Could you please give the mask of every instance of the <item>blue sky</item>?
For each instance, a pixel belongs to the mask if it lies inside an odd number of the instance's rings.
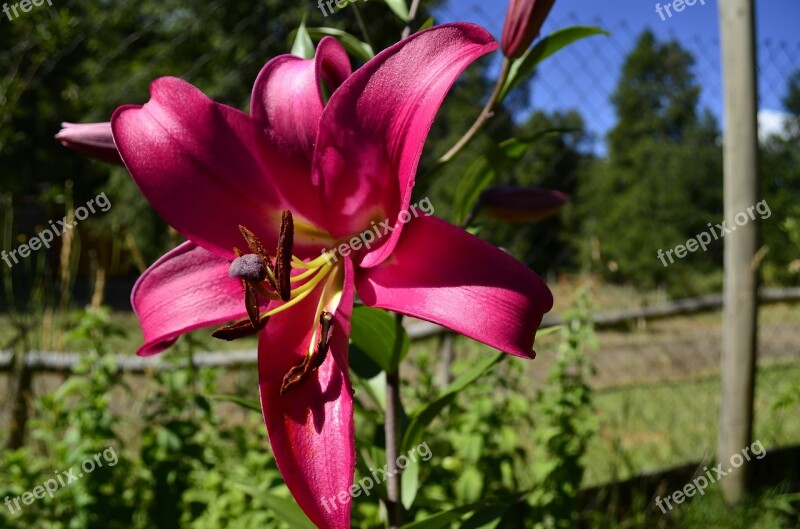
[[[543,31],[543,35],[567,25],[582,24],[597,25],[612,32],[612,37],[594,37],[580,43],[543,63],[533,88],[530,108],[549,110],[575,108],[580,110],[590,130],[597,133],[600,144],[595,147],[602,152],[602,136],[615,122],[614,110],[608,100],[618,80],[623,60],[634,44],[637,36],[647,27],[661,39],[675,39],[696,56],[695,74],[703,89],[700,106],[711,109],[721,122],[722,104],[719,52],[719,37],[717,0],[705,0],[705,6],[699,2],[663,21],[656,12],[654,0],[557,0]],[[781,101],[789,74],[800,66],[800,0],[756,0],[756,18],[759,65],[759,94],[762,123],[773,122],[782,108]],[[506,0],[452,0],[437,13],[437,23],[460,20],[475,22],[487,28],[499,39],[507,5]]]

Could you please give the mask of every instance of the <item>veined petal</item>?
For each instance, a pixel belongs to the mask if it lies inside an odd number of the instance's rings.
[[[419,217],[407,225],[391,257],[379,266],[356,271],[356,284],[359,295],[366,305],[391,310],[436,323],[495,348],[516,356],[530,358],[536,331],[544,314],[552,308],[553,299],[550,290],[536,274],[508,254],[461,229],[434,217]]]
[[[338,280],[343,282],[343,293],[325,309],[334,313],[330,351],[324,363],[304,381],[280,395],[284,375],[301,361],[306,353],[316,325],[316,310],[322,286],[317,287],[314,293],[290,310],[273,316],[261,334],[259,344],[259,376],[262,407],[271,445],[277,464],[292,495],[309,518],[320,528],[341,529],[350,527],[351,499],[349,493],[353,480],[355,457],[352,389],[349,379],[348,345],[354,292],[352,264],[348,257]],[[343,505],[338,499],[339,493],[346,493],[347,501]]]
[[[470,24],[445,24],[416,34],[383,51],[348,78],[334,94],[323,112],[316,147],[312,177],[317,185],[321,186],[324,203],[337,206],[328,209],[329,219],[325,226],[337,237],[363,230],[371,220],[396,222],[398,213],[408,207],[423,146],[435,116],[446,94],[460,73],[473,61],[498,47],[490,34],[478,26]],[[397,229],[361,261],[361,266],[375,266],[389,255],[400,233],[402,224],[397,222]]]
[[[131,296],[131,304],[140,321],[144,337],[144,343],[137,352],[140,356],[149,356],[160,352],[172,345],[179,336],[193,330],[241,318],[246,315],[240,281],[228,277],[229,261],[190,242],[186,242],[164,255],[141,276],[134,287]]]
[[[278,179],[294,184],[283,188],[284,197],[294,211],[302,211],[311,223],[318,224],[325,219],[320,190],[311,184],[311,162],[324,104],[322,89],[323,82],[330,91],[336,90],[352,72],[349,59],[342,45],[332,37],[325,37],[319,42],[314,59],[305,60],[293,55],[282,55],[268,62],[260,73],[254,85],[251,100],[251,114],[266,141],[261,142],[265,165],[269,165]]]
[[[262,161],[260,139],[262,135],[251,117],[235,109],[213,102],[195,87],[177,78],[159,78],[151,84],[151,100],[143,106],[124,106],[117,109],[111,121],[114,139],[126,166],[146,198],[166,221],[187,238],[219,255],[232,258],[232,246],[243,244],[238,225],[244,225],[257,234],[269,248],[276,244],[281,209],[287,207],[281,192],[281,181],[275,178]],[[301,238],[299,246],[313,242]],[[302,212],[294,211],[296,215],[302,219]]]

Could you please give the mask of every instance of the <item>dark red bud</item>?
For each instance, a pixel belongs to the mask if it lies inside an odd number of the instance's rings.
[[[556,0],[510,0],[501,40],[501,48],[504,55],[511,59],[516,59],[524,54],[538,35],[545,20]]]

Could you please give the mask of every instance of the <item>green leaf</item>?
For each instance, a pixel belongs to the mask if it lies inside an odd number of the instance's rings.
[[[351,343],[364,353],[384,371],[393,372],[408,352],[410,341],[407,333],[402,325],[396,317],[383,310],[360,306],[353,308],[352,320]]]
[[[409,510],[412,506],[416,497],[419,485],[419,472],[420,460],[417,458],[412,459],[408,458],[409,462],[408,466],[402,471],[401,492],[402,503],[406,510]]]
[[[237,404],[245,408],[253,410],[259,413],[263,412],[262,411],[260,403],[257,401],[243,398],[238,396],[232,395],[210,395],[206,398],[220,401],[231,402]]]
[[[312,39],[320,39],[328,35],[336,37],[347,51],[351,55],[365,62],[373,58],[375,54],[371,46],[349,33],[335,28],[322,27],[306,28]]]
[[[409,10],[405,0],[384,0],[388,6],[402,21],[407,22],[409,19]]]
[[[433,27],[435,22],[434,17],[429,17],[422,25],[417,32],[422,31],[428,29],[432,27]]]
[[[459,507],[446,511],[439,512],[425,519],[407,524],[401,526],[401,529],[440,529],[448,526],[454,521],[460,519],[463,515],[474,511],[481,507],[480,504]]]
[[[566,46],[581,39],[600,34],[609,35],[608,31],[592,26],[574,26],[560,29],[542,39],[522,56],[512,62],[509,75],[500,93],[498,101],[502,101],[510,91],[530,76],[538,65],[547,58]]]
[[[411,415],[411,420],[405,432],[402,445],[404,451],[409,451],[421,442],[426,428],[444,409],[452,403],[460,392],[491,369],[505,357],[506,353],[499,353],[486,357],[461,375],[447,387],[437,399],[415,410]]]
[[[496,176],[496,171],[489,163],[487,156],[479,156],[469,167],[457,185],[455,193],[453,210],[454,214],[455,224],[462,225],[465,223],[483,191],[491,184]]]
[[[299,27],[296,31],[293,45],[291,50],[291,54],[306,59],[310,59],[314,57],[315,53],[315,47],[305,25],[305,20],[304,18]]]
[[[519,139],[513,138],[506,140],[491,148],[473,162],[457,185],[454,201],[454,222],[459,225],[463,225],[476,205],[481,193],[490,186],[498,174],[508,170],[519,161],[533,143],[547,136],[577,130],[575,129],[554,128],[540,131],[528,137]]]
[[[258,498],[266,504],[273,514],[288,524],[290,527],[300,529],[316,529],[316,527],[302,511],[295,501],[272,494],[268,493],[259,493]]]

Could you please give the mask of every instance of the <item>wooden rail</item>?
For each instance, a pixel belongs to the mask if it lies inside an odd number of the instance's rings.
[[[598,313],[592,317],[597,329],[610,329],[632,325],[639,322],[677,317],[701,313],[719,311],[722,307],[722,296],[718,294],[677,300],[658,306]],[[27,369],[34,372],[62,372],[72,370],[79,360],[81,353],[61,353],[33,351],[26,354],[24,360]],[[236,368],[255,364],[257,360],[256,350],[236,350],[238,351],[198,353],[192,356],[192,364],[198,368],[217,367]],[[174,369],[187,366],[187,362],[177,362],[166,359],[161,355],[150,357],[141,357],[125,355],[117,357],[117,365],[123,372],[142,373],[153,371]],[[760,304],[768,304],[800,301],[800,288],[789,288],[777,289],[767,288],[760,291]],[[406,326],[412,340],[418,340],[448,333],[447,329],[431,323],[417,320],[408,322]],[[0,351],[0,371],[10,371],[13,361],[13,353],[6,351]],[[561,319],[558,315],[547,316],[543,320],[541,328],[553,327],[562,323]]]

